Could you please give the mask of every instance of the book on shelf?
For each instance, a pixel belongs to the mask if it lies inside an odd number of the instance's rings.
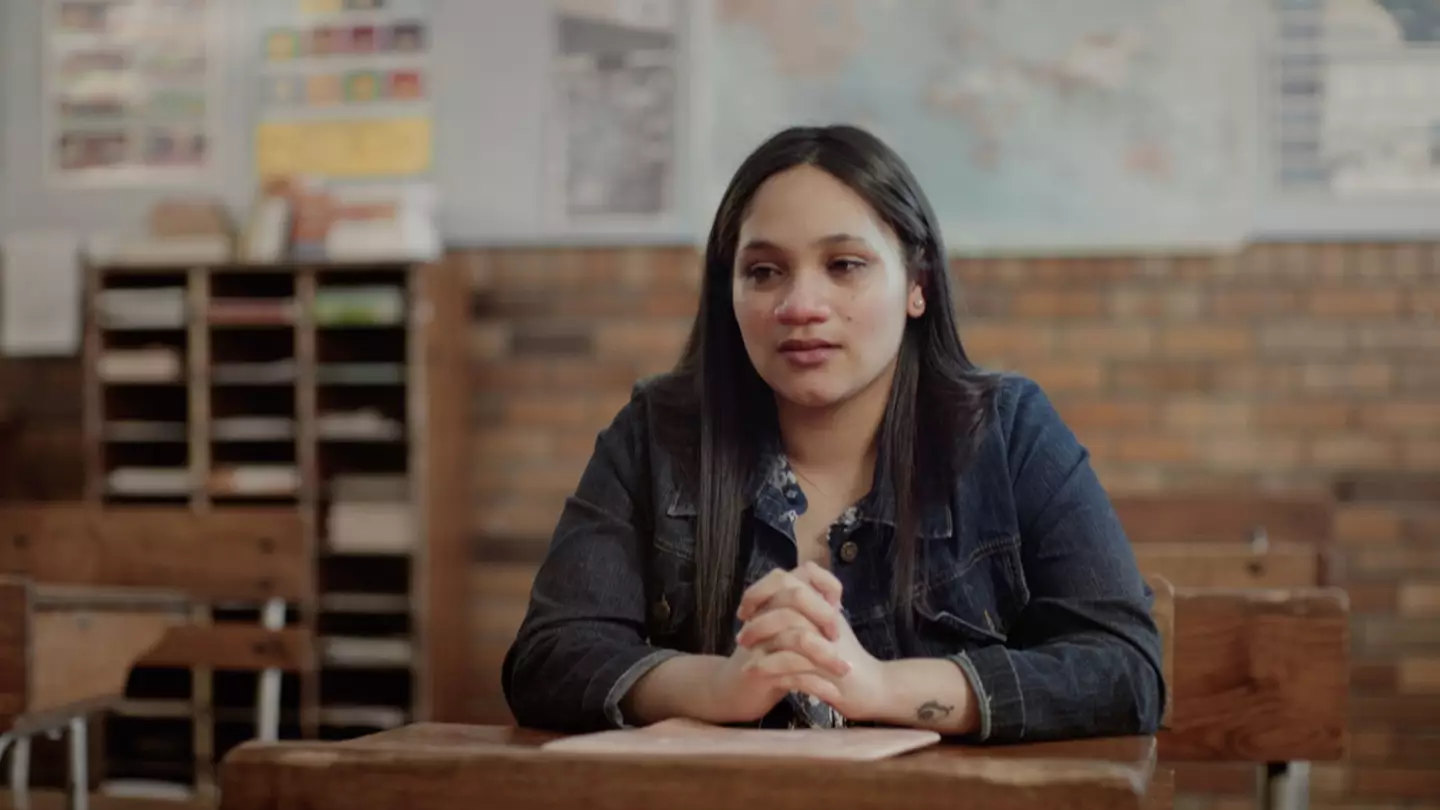
[[[334,440],[371,441],[396,441],[405,437],[405,427],[403,422],[387,416],[378,410],[370,407],[351,411],[333,411],[320,415],[317,420],[317,431],[320,438]]]

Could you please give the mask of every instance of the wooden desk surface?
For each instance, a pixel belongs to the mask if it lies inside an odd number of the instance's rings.
[[[420,724],[340,743],[295,742],[247,743],[231,751],[222,767],[222,809],[235,810],[390,808],[441,810],[481,807],[532,810],[576,807],[578,802],[602,810],[635,810],[692,805],[703,810],[759,808],[953,808],[959,804],[997,810],[1087,810],[1091,808],[1158,808],[1170,805],[1169,777],[1155,768],[1156,742],[1151,738],[1122,738],[998,747],[938,746],[874,763],[723,758],[691,759],[641,759],[568,755],[538,748],[554,735],[501,727]]]

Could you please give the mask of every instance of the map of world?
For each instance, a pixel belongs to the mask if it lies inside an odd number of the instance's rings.
[[[716,0],[711,83],[709,194],[714,202],[745,155],[772,133],[792,124],[854,123],[867,127],[894,146],[914,169],[941,221],[948,247],[961,253],[1216,248],[1238,243],[1246,236],[1257,185],[1255,2],[1247,0],[869,0]]]

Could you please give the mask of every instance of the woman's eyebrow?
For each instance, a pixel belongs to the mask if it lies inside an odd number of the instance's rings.
[[[861,236],[845,233],[837,233],[820,237],[811,244],[818,246],[823,246],[844,243],[860,243],[868,246],[868,241]],[[782,247],[768,239],[756,238],[749,241],[742,247],[742,251],[758,250],[757,251],[765,250],[784,251]]]

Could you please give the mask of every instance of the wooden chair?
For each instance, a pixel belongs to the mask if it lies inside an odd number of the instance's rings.
[[[1270,588],[1314,587],[1325,584],[1328,550],[1332,536],[1333,502],[1326,497],[1268,496],[1238,493],[1189,496],[1118,496],[1112,501],[1131,541],[1142,571],[1163,576],[1177,587]]]
[[[1161,739],[1160,757],[1171,762],[1255,762],[1260,806],[1302,808],[1307,804],[1309,762],[1344,758],[1347,741],[1348,695],[1348,599],[1343,589],[1324,587],[1327,546],[1331,535],[1332,508],[1328,500],[1211,495],[1117,498],[1114,502],[1134,546],[1139,565],[1150,581],[1162,580],[1173,586],[1171,701]]]
[[[16,810],[28,805],[29,740],[36,735],[70,732],[71,805],[82,810],[87,805],[86,718],[116,704],[134,667],[201,667],[262,672],[257,707],[257,739],[274,740],[278,735],[280,673],[313,667],[312,637],[304,628],[283,628],[285,601],[302,601],[313,586],[312,564],[305,550],[298,514],[291,510],[239,510],[197,515],[183,509],[94,509],[73,504],[0,509],[0,608],[4,615],[0,638],[7,647],[0,700],[0,750],[12,743],[11,782]],[[265,604],[261,623],[194,624],[190,619],[195,605],[220,600]]]

